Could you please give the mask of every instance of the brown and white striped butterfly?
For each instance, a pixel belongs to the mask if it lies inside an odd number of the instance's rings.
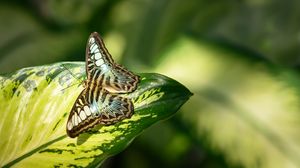
[[[106,48],[103,41],[97,32],[93,32],[90,36],[87,43],[86,52],[86,72],[87,78],[85,81],[85,87],[76,100],[71,110],[66,127],[67,135],[72,138],[76,137],[81,133],[98,124],[109,125],[113,124],[121,120],[132,116],[134,109],[132,101],[128,98],[122,97],[119,93],[128,93],[135,90],[139,81],[139,77],[121,66],[115,63]]]

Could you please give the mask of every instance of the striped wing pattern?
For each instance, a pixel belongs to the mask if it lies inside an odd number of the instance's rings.
[[[71,110],[67,123],[66,128],[68,136],[72,138],[76,137],[81,133],[98,124],[109,125],[113,124],[121,120],[132,116],[134,108],[131,100],[120,95],[122,93],[128,93],[135,90],[139,81],[139,77],[118,64],[114,63],[103,42],[99,35],[95,32],[90,35],[87,45],[86,54],[86,65],[87,79],[85,82],[85,89],[80,94],[76,100]]]
[[[104,89],[98,92],[93,95],[89,94],[89,89],[86,89],[80,94],[72,108],[67,124],[67,134],[72,138],[76,137],[82,132],[91,128],[98,124],[109,125],[113,124],[123,119],[131,117],[133,113],[133,105],[130,99],[126,98],[120,96],[115,94],[111,94]]]
[[[87,72],[89,72],[88,79],[93,81],[97,80],[101,80],[101,86],[113,93],[126,93],[131,92],[136,89],[137,84],[139,80],[137,75],[135,75],[131,72],[127,70],[122,66],[115,63],[112,58],[105,46],[103,41],[97,32],[93,32],[90,36],[87,44],[86,53],[87,66],[86,67]]]

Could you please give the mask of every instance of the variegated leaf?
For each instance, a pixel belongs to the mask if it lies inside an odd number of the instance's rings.
[[[134,115],[130,118],[122,121],[110,126],[98,126],[87,132],[79,135],[79,137],[73,139],[66,136],[65,127],[69,112],[75,100],[82,90],[82,83],[73,77],[62,65],[68,68],[77,78],[81,79],[85,78],[85,70],[84,63],[76,63],[60,63],[44,66],[21,69],[15,73],[0,77],[0,107],[1,111],[0,124],[0,160],[1,166],[8,167],[12,166],[17,167],[34,167],[75,166],[90,167],[98,165],[108,157],[121,151],[129,145],[131,141],[145,129],[155,123],[172,115],[187,101],[191,94],[183,85],[167,77],[157,74],[139,74],[141,77],[141,81],[136,91],[124,96],[132,99],[135,109]]]

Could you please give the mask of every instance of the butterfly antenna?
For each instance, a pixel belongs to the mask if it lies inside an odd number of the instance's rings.
[[[62,63],[62,67],[70,73],[73,78],[77,79],[77,81],[81,81],[79,83],[75,83],[67,87],[62,89],[61,91],[63,91],[78,84],[83,82],[83,80],[82,80],[77,77],[63,64]]]
[[[73,78],[77,79],[77,80],[82,82],[82,80],[81,80],[77,77],[67,68],[66,68],[64,64],[62,64],[63,68],[69,72],[72,76]]]
[[[65,88],[61,89],[62,92],[67,89],[74,86],[79,84],[80,83],[75,83]]]

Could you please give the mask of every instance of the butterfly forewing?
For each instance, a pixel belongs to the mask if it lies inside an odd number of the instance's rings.
[[[113,93],[126,93],[131,92],[135,90],[139,81],[139,77],[126,69],[120,65],[116,64],[106,48],[104,43],[99,34],[95,32],[90,35],[87,45],[86,50],[86,66],[88,79],[94,80],[96,81],[101,76],[103,76],[101,81],[99,81],[101,86]]]

